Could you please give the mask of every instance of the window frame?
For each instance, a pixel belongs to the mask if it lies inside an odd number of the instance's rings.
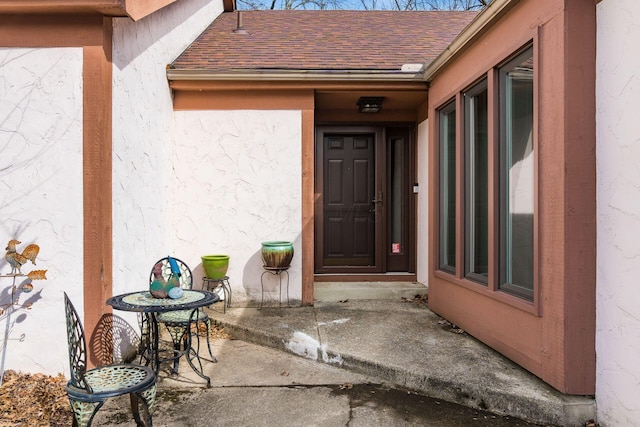
[[[491,176],[489,165],[490,142],[489,137],[489,95],[488,80],[486,76],[462,92],[464,110],[463,115],[464,142],[463,146],[464,154],[464,166],[462,174],[464,181],[463,201],[464,223],[464,277],[488,287],[489,278],[488,273],[491,255],[489,241],[489,214],[491,201],[489,197],[489,184]],[[474,243],[475,227],[472,223],[473,221],[471,211],[473,207],[476,194],[474,186],[476,175],[468,172],[475,172],[474,156],[476,145],[475,124],[472,114],[472,100],[486,91],[486,143],[487,173],[486,180],[487,192],[486,196],[487,210],[486,238],[487,264],[487,274],[483,275],[471,270],[472,254]]]
[[[495,59],[492,66],[484,72],[477,74],[462,85],[442,97],[433,110],[435,118],[434,134],[437,140],[435,146],[434,177],[436,181],[434,202],[439,203],[440,197],[440,111],[446,106],[455,105],[457,109],[457,146],[458,168],[457,175],[458,195],[456,200],[458,213],[456,243],[457,264],[455,272],[442,269],[440,263],[440,208],[434,211],[435,217],[433,230],[437,234],[433,244],[434,254],[433,275],[437,278],[468,289],[537,316],[541,315],[539,291],[539,263],[538,259],[539,243],[539,206],[538,197],[539,165],[538,133],[539,83],[539,63],[538,34],[534,33],[527,41],[520,44],[514,44],[507,55]],[[525,299],[499,288],[499,202],[499,150],[500,128],[499,69],[529,49],[533,50],[532,58],[534,70],[533,81],[533,130],[534,174],[533,275],[533,290],[531,299]],[[465,107],[464,94],[486,78],[487,82],[488,136],[488,211],[488,271],[486,284],[465,276],[466,210],[465,141],[466,126],[464,122]]]
[[[438,132],[438,202],[439,206],[438,213],[438,251],[437,261],[438,269],[447,273],[455,275],[457,270],[457,254],[459,246],[457,243],[457,223],[458,215],[457,211],[459,206],[457,191],[458,183],[457,153],[458,127],[459,124],[457,99],[454,97],[443,104],[437,111],[438,122],[437,126]],[[442,165],[442,159],[447,154],[444,145],[447,144],[447,148],[453,145],[453,159],[447,158],[447,161],[452,162],[447,166],[453,166],[454,176],[455,179],[452,188],[445,188],[445,176],[449,170],[443,170]],[[453,225],[453,239],[451,239],[454,246],[453,251],[453,264],[446,264],[450,260],[445,258],[447,249],[449,248],[445,241],[449,236],[445,236],[446,232],[442,227],[446,227],[448,232]],[[451,207],[446,203],[442,203],[443,199],[452,194],[454,202],[452,220],[446,218],[450,212]],[[452,141],[444,135],[449,129],[449,118],[452,116],[455,120],[453,124],[454,132],[454,136]],[[447,219],[445,225],[444,222],[443,218]],[[446,195],[442,194],[446,191]]]
[[[535,82],[535,73],[534,50],[531,44],[521,49],[497,68],[498,76],[498,95],[499,109],[498,113],[499,127],[499,156],[497,168],[495,172],[499,183],[498,204],[498,251],[496,255],[499,262],[499,268],[497,272],[497,286],[500,291],[533,303],[535,287],[535,253],[536,249],[534,224],[537,218],[536,197],[535,198],[538,176],[534,161],[537,157],[535,118],[536,103],[535,98],[536,89]],[[512,110],[507,111],[508,96],[506,92],[507,74],[511,72],[530,57],[533,64],[531,109],[532,115],[531,120],[532,178],[531,194],[532,198],[531,241],[531,259],[530,263],[531,273],[531,289],[526,288],[522,285],[507,282],[507,276],[511,277],[514,263],[512,259],[507,262],[508,242],[512,241],[511,235],[513,226],[513,220],[508,221],[506,209],[509,204],[508,192],[512,187],[506,187],[508,178],[505,168],[513,147],[507,145],[507,139],[510,139],[507,116]]]

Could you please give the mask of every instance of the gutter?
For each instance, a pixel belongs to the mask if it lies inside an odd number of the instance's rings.
[[[484,33],[488,27],[499,19],[521,0],[493,0],[489,5],[472,20],[469,24],[449,45],[440,55],[430,63],[426,65],[424,72],[424,79],[428,82],[432,81],[434,77],[452,61],[474,41]]]
[[[320,80],[327,81],[385,81],[408,82],[424,82],[425,78],[423,72],[411,72],[387,70],[307,70],[301,69],[295,70],[287,69],[252,70],[245,69],[213,71],[204,69],[180,70],[168,68],[167,77],[169,81],[210,80],[224,81],[241,80],[296,81],[315,81]]]

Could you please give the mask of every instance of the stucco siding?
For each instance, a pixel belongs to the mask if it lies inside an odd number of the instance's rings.
[[[0,318],[3,348],[6,358],[4,368],[25,372],[41,372],[54,375],[61,372],[69,372],[62,291],[66,291],[82,314],[83,288],[82,124],[82,48],[56,48],[28,49],[0,49],[0,241],[4,247],[11,238],[22,242],[17,248],[20,252],[28,243],[36,243],[41,247],[35,266],[29,263],[22,267],[23,274],[38,269],[47,270],[48,280],[33,281],[34,290],[30,293],[16,295],[18,304],[33,304],[30,310],[19,308],[11,315],[7,331],[8,310]],[[5,310],[11,299],[12,278],[0,278],[0,303]],[[9,274],[12,269],[3,256],[0,260],[0,273]],[[22,284],[25,278],[17,278],[16,285]]]
[[[174,231],[177,237],[176,249],[193,261],[206,254],[226,254],[230,256],[229,276],[235,302],[261,299],[261,275],[263,271],[260,254],[261,242],[269,240],[285,240],[294,242],[295,253],[290,272],[290,299],[299,301],[301,297],[301,234],[302,230],[301,149],[301,111],[186,111],[176,113],[174,172],[175,192],[170,199],[175,216]],[[279,288],[276,276],[265,275],[265,299],[279,299]],[[195,275],[199,280],[203,275],[200,261],[195,261],[192,267],[197,267]]]
[[[186,48],[222,11],[222,1],[193,0],[177,2],[135,23],[127,18],[114,19],[113,34],[113,294],[142,289],[147,286],[149,273],[156,260],[170,254],[182,259],[193,268],[198,263],[198,258],[185,253],[177,244],[181,240],[176,225],[182,222],[182,217],[172,218],[172,209],[178,188],[172,174],[172,162],[174,149],[173,132],[173,110],[171,94],[166,76],[166,66]],[[186,191],[198,191],[189,187]],[[124,313],[116,313],[127,318]]]
[[[597,368],[596,395],[599,423],[603,426],[637,425],[640,418],[640,402],[637,398],[640,387],[640,365],[637,360],[640,349],[640,261],[640,246],[637,241],[640,236],[640,169],[637,164],[640,157],[640,122],[637,115],[640,107],[640,56],[631,53],[637,52],[637,41],[640,37],[640,3],[636,0],[605,0],[598,4],[597,73],[597,274],[597,330],[596,334]]]

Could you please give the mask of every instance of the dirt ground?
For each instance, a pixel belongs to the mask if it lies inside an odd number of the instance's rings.
[[[45,427],[70,426],[72,422],[72,415],[65,388],[67,379],[61,375],[54,377],[41,374],[25,374],[6,370],[0,390],[0,426],[4,427],[13,426]]]

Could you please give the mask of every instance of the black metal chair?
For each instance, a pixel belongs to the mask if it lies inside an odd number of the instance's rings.
[[[163,323],[166,327],[172,339],[174,349],[177,355],[181,350],[181,346],[184,350],[187,350],[187,333],[198,333],[200,324],[205,324],[207,349],[211,358],[205,359],[215,363],[217,360],[213,354],[210,345],[210,340],[209,336],[211,327],[211,321],[209,317],[202,309],[198,309],[194,316],[191,310],[184,310],[161,313],[157,316],[158,323]],[[157,261],[152,268],[150,275],[150,283],[159,279],[168,280],[173,275],[178,277],[179,284],[182,289],[187,290],[192,289],[193,283],[192,272],[185,262],[173,257],[166,257]],[[173,373],[177,374],[178,370],[179,356],[174,359]],[[193,322],[197,331],[194,332],[187,330]],[[172,271],[170,259],[173,261],[174,266]]]
[[[152,426],[152,416],[154,409],[157,384],[155,374],[151,368],[139,365],[127,364],[116,364],[102,366],[87,370],[87,361],[86,342],[83,328],[76,310],[65,292],[64,294],[67,332],[69,350],[70,376],[66,389],[72,410],[74,414],[73,426],[90,426],[96,413],[108,398],[129,394],[134,418],[138,426]],[[139,415],[142,407],[143,417]]]

